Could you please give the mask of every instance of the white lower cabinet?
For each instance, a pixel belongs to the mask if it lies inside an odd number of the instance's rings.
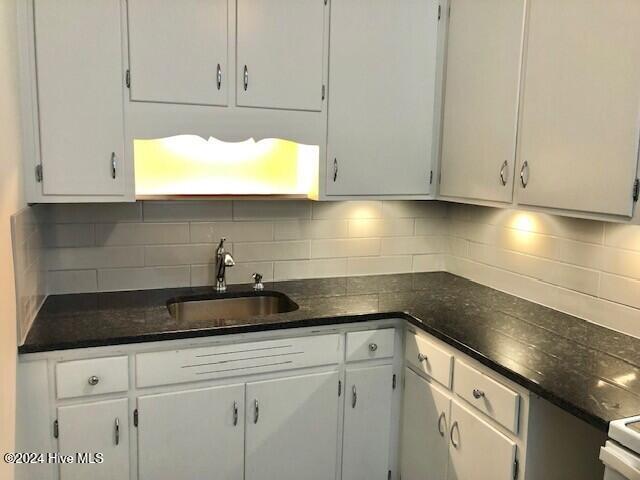
[[[242,480],[244,464],[244,400],[245,388],[243,384],[138,397],[139,424],[138,429],[138,467],[140,480],[198,480],[209,477],[214,473],[217,480]]]
[[[392,387],[393,365],[378,366],[358,368],[347,368],[346,379],[343,449],[342,480],[382,480],[387,478],[389,469]]]
[[[405,371],[404,397],[403,408],[404,412],[402,429],[401,462],[401,475],[403,480],[444,480],[447,475],[449,442],[448,429],[451,406],[451,397],[408,368]]]
[[[451,424],[449,432],[451,446],[449,459],[450,463],[447,476],[447,480],[510,480],[515,478],[516,443],[460,404],[457,400],[453,400],[451,410]]]
[[[336,371],[250,383],[246,384],[246,402],[245,480],[325,480],[334,479],[336,474],[338,443],[338,385],[339,375]]]
[[[129,427],[128,419],[129,411],[127,398],[107,401],[61,407],[57,408],[58,422],[58,448],[61,455],[71,455],[74,463],[60,463],[60,480],[110,480],[114,479],[125,480],[130,479],[129,454]],[[93,454],[103,454],[103,463],[97,463]],[[78,456],[88,454],[88,461]]]

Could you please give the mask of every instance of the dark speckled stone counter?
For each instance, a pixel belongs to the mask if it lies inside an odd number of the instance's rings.
[[[640,414],[640,341],[545,307],[506,294],[447,273],[423,273],[379,276],[304,280],[267,284],[266,289],[287,293],[299,306],[299,310],[290,313],[254,318],[247,322],[228,321],[188,323],[172,318],[165,305],[170,298],[212,292],[209,288],[189,288],[126,292],[53,296],[48,298],[19,352],[23,354],[36,352],[217,335],[235,333],[364,321],[400,317],[476,359],[499,373],[604,431],[611,420]],[[230,287],[230,291],[249,290],[247,285]]]

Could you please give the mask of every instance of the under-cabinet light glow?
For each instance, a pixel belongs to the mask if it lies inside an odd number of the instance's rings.
[[[195,135],[182,135],[162,139],[144,140],[134,139],[134,153],[137,196],[194,195],[305,195],[311,197],[317,194],[318,176],[319,147],[301,144],[281,139],[264,139],[256,142],[252,139],[242,142],[230,143],[211,138],[207,140]]]

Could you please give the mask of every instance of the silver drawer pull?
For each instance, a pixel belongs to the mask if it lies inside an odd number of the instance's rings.
[[[238,407],[237,402],[234,401],[233,406],[233,425],[236,426],[237,426],[238,422]]]
[[[257,424],[259,419],[259,403],[257,399],[255,400],[254,401],[254,424]]]
[[[508,166],[508,162],[505,160],[500,170],[500,179],[502,186],[506,186],[507,184],[506,174],[506,170]]]
[[[355,408],[357,403],[357,390],[355,385],[353,385],[352,390],[352,408]]]
[[[221,65],[219,64],[217,64],[216,78],[217,88],[219,90],[221,89],[222,83],[222,72]]]
[[[379,346],[375,343],[370,343],[369,345],[369,349],[372,353],[373,352],[377,351],[378,347]]]
[[[452,424],[450,432],[450,438],[452,446],[457,449],[459,447],[459,443],[456,443],[454,439],[454,430],[458,430],[458,435],[459,433],[459,426],[457,421],[456,421]]]
[[[478,389],[474,389],[473,392],[472,392],[475,399],[479,399],[485,397],[485,393],[482,391]]]
[[[115,152],[112,152],[111,157],[111,175],[112,179],[116,179],[117,173],[117,157]]]
[[[442,424],[444,420],[445,421],[446,421],[446,417],[445,412],[442,412],[439,417],[438,420],[438,430],[442,438],[446,437],[445,436],[445,429]]]
[[[529,170],[528,161],[525,161],[522,165],[520,173],[520,177],[522,188],[526,188],[529,182]]]
[[[244,69],[243,81],[244,91],[247,91],[249,83],[249,75],[248,68],[245,64]]]
[[[94,386],[98,384],[99,382],[99,377],[98,377],[94,375],[94,376],[89,377],[88,382],[89,385]]]
[[[119,418],[115,418],[114,426],[115,438],[115,445],[118,446],[120,442],[120,429]]]
[[[428,361],[428,356],[422,353],[418,353],[418,361],[421,363],[427,361]]]

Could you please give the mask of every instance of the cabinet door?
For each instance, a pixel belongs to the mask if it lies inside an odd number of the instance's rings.
[[[409,369],[405,369],[404,399],[401,450],[401,477],[405,480],[446,480],[448,461],[448,421],[450,417],[450,398],[428,382]]]
[[[631,216],[633,209],[632,190],[636,174],[638,156],[640,105],[640,50],[640,3],[636,0],[530,0],[529,5],[528,34],[526,47],[520,132],[518,155],[524,182],[518,181],[517,203],[537,206],[614,215]]]
[[[59,429],[58,442],[59,452],[63,455],[72,455],[75,463],[71,464],[64,463],[60,465],[60,480],[84,480],[89,479],[96,480],[129,479],[130,475],[129,460],[129,428],[128,423],[129,411],[127,398],[101,402],[63,407],[58,408],[58,421]],[[76,463],[80,460],[77,454],[90,454],[103,453],[103,463]]]
[[[426,194],[430,192],[430,174],[433,156],[437,57],[438,45],[438,0],[333,0],[331,10],[328,155],[327,160],[327,194],[334,195]]]
[[[516,455],[516,444],[507,437],[454,400],[452,404],[451,423],[449,434],[451,439],[450,460],[448,475],[448,480],[512,480]]]
[[[145,396],[138,398],[139,421],[138,432],[139,480],[199,480],[213,476],[220,480],[243,480],[244,430],[244,384],[181,392]]]
[[[245,480],[327,480],[335,478],[338,446],[338,372],[325,373],[251,383],[246,385],[247,403],[246,428]]]
[[[34,0],[35,37],[41,159],[43,167],[43,194],[51,195],[123,195],[125,186],[123,98],[124,79],[122,61],[121,0]]]
[[[228,15],[227,0],[128,0],[129,42],[131,77],[131,100],[210,105],[227,105],[228,79]]]
[[[362,480],[387,479],[389,465],[391,414],[392,380],[393,371],[391,364],[383,366],[347,369],[346,378],[343,451],[342,480]]]
[[[524,0],[452,0],[448,37],[447,58],[440,193],[445,196],[505,202],[512,202],[515,159],[519,85],[525,4]]]
[[[318,111],[322,109],[322,93],[324,54],[324,22],[325,2],[314,0],[237,0],[237,103],[241,106]]]

